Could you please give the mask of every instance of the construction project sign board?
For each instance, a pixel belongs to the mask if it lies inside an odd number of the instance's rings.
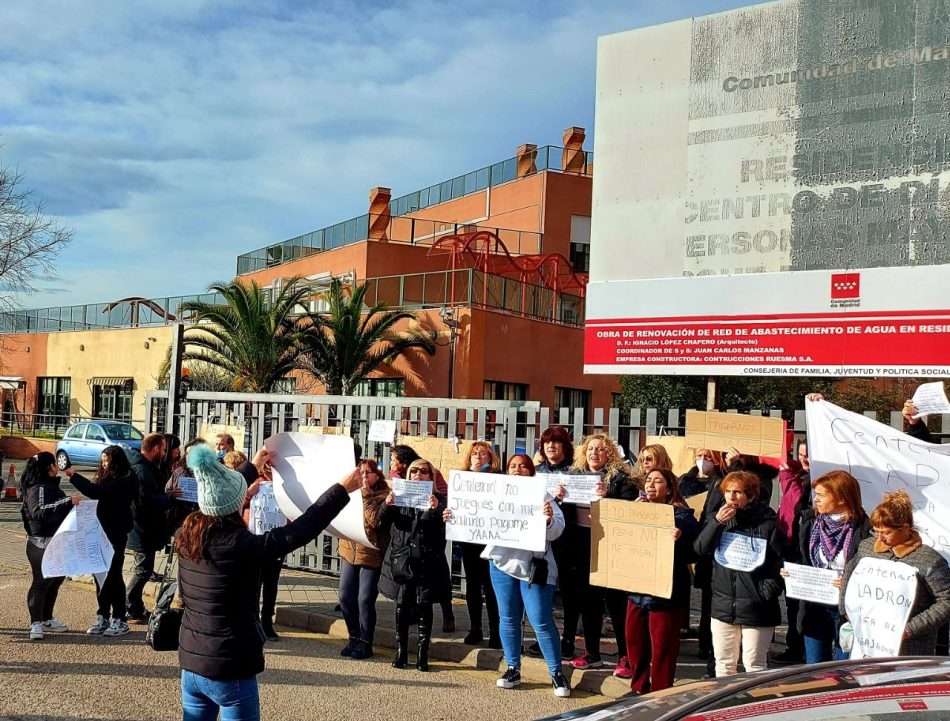
[[[936,12],[927,0],[897,2],[784,0],[602,37],[598,44],[591,252],[585,334],[585,371],[592,373],[728,375],[925,376],[950,378],[950,297],[945,279],[950,275],[950,128],[945,109],[950,100],[950,16]]]
[[[651,595],[669,599],[672,593],[674,543],[671,530],[675,527],[673,506],[666,504],[627,501],[615,499],[603,499],[591,504],[591,547],[590,584],[598,586]]]

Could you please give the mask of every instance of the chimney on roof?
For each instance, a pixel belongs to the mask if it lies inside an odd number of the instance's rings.
[[[563,131],[562,172],[569,173],[583,174],[586,169],[586,153],[583,148],[583,144],[586,136],[586,132],[584,128],[576,127],[569,127]]]
[[[535,174],[537,170],[536,160],[537,156],[537,145],[533,144],[521,144],[516,151],[516,158],[517,164],[516,177],[520,178]]]
[[[391,189],[384,187],[374,187],[369,194],[369,224],[368,239],[388,242],[388,232],[391,214],[390,209]]]

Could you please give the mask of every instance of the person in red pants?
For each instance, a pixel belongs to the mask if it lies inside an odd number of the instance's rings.
[[[688,565],[693,559],[693,544],[700,530],[699,523],[679,492],[676,474],[667,469],[653,469],[647,476],[640,502],[669,504],[673,506],[675,528],[671,529],[674,540],[673,587],[671,598],[667,599],[645,594],[629,594],[625,630],[628,659],[632,671],[631,688],[633,693],[639,695],[673,686],[680,641],[680,628],[689,608],[690,592],[690,575]]]

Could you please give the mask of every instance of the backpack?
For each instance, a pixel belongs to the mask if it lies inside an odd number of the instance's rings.
[[[176,651],[179,647],[179,635],[184,609],[172,607],[177,591],[177,581],[169,580],[174,550],[169,555],[165,567],[164,579],[160,587],[154,609],[149,619],[145,639],[149,646],[156,651]]]

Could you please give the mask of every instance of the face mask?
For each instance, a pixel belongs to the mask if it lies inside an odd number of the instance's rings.
[[[227,452],[224,450],[218,450],[216,454],[219,460],[223,460]]]
[[[705,476],[711,474],[714,468],[713,463],[707,459],[703,458],[697,460],[696,466],[700,474]]]

